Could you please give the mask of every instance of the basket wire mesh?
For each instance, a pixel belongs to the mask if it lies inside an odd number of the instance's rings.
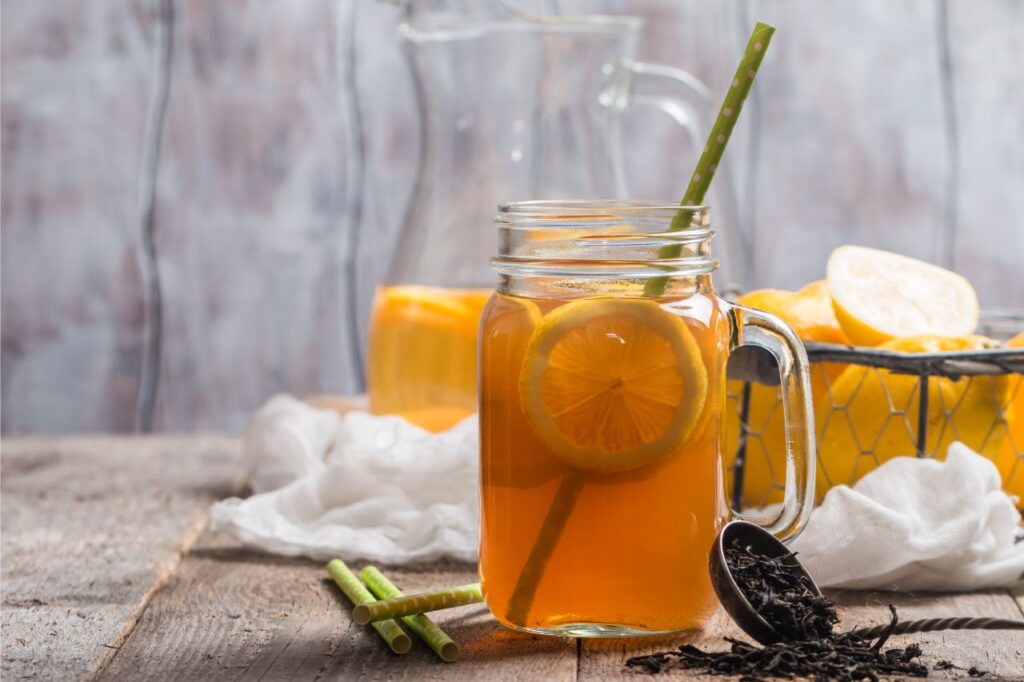
[[[834,485],[852,483],[893,456],[915,454],[919,457],[943,457],[950,442],[959,441],[997,462],[1008,492],[1024,491],[1024,420],[1024,409],[1013,409],[1016,404],[1024,405],[1024,347],[929,353],[907,353],[881,349],[806,343],[814,392],[817,451],[818,500]],[[732,480],[731,495],[734,510],[781,502],[785,484],[785,449],[781,402],[777,388],[748,381],[730,381],[727,396],[727,477]],[[985,316],[978,332],[1000,339],[1024,329],[1023,317],[1006,313]]]

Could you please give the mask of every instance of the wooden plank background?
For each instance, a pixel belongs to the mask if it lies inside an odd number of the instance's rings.
[[[240,492],[244,475],[239,441],[219,436],[102,437],[71,439],[30,438],[4,441],[2,456],[2,590],[3,659],[0,674],[6,679],[79,679],[111,658],[133,629],[141,615],[178,566],[184,554],[205,528],[211,502]]]
[[[327,576],[322,562],[268,555],[244,549],[236,541],[204,528],[210,502],[238,492],[244,467],[239,439],[216,436],[150,436],[138,437],[4,438],[0,464],[3,573],[0,585],[0,674],[6,679],[159,680],[311,680],[336,679],[469,680],[647,680],[625,669],[625,659],[690,643],[716,651],[726,647],[723,637],[745,637],[720,609],[703,629],[672,637],[593,640],[532,636],[503,629],[481,603],[431,614],[463,649],[457,664],[443,664],[421,643],[397,659],[370,628],[353,625],[349,617],[351,606]],[[1021,620],[1022,611],[1013,590],[995,589],[967,594],[834,592],[843,629],[889,622],[888,603],[896,605],[902,619],[975,614]],[[1024,661],[1019,632],[935,632],[890,641],[894,647],[920,642],[929,668],[940,659],[989,671],[985,679],[1019,680]],[[474,564],[445,560],[383,569],[402,590],[418,592],[477,580]],[[934,673],[929,679],[966,679],[965,670]],[[719,680],[677,671],[665,679]]]
[[[410,79],[395,35],[401,8],[373,0],[288,3],[127,0],[85,6],[66,0],[8,0],[2,23],[2,431],[39,432],[235,429],[273,392],[351,392],[359,389],[358,353],[373,290],[383,274],[414,178],[418,129]],[[634,14],[648,20],[637,58],[688,69],[720,96],[753,21],[763,18],[780,29],[728,155],[741,211],[738,231],[753,248],[752,285],[794,287],[821,276],[827,252],[841,243],[862,243],[900,251],[955,268],[973,280],[985,307],[1024,308],[1024,107],[1024,4],[1015,0],[745,0],[723,4],[698,0],[563,0],[562,10]],[[665,116],[637,112],[627,127],[630,189],[637,197],[674,198],[693,159],[663,149],[685,149],[685,138]]]

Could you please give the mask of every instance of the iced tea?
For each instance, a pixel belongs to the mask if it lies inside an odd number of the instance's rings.
[[[720,458],[729,327],[713,292],[699,292],[677,301],[624,298],[542,299],[495,294],[482,315],[480,350],[480,390],[482,501],[480,570],[488,607],[505,625],[537,631],[587,635],[623,634],[684,630],[701,625],[717,607],[707,568],[708,550],[726,516]],[[540,563],[536,556],[538,542],[550,544],[550,555]]]

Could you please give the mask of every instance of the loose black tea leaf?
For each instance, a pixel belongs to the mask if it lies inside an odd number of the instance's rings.
[[[934,670],[965,670],[965,669],[947,660],[944,659],[937,662],[933,667]],[[983,677],[989,674],[989,672],[978,668],[976,666],[972,666],[968,669],[966,669],[968,676],[972,678]]]
[[[926,677],[929,669],[918,661],[922,653],[918,645],[882,650],[898,622],[896,610],[891,605],[892,621],[875,640],[868,640],[849,633],[835,633],[834,626],[840,621],[834,603],[816,592],[802,573],[794,570],[795,554],[777,558],[759,554],[734,542],[724,550],[728,569],[746,598],[761,616],[783,637],[783,641],[764,647],[729,638],[730,650],[709,652],[690,645],[682,645],[678,650],[627,659],[626,666],[654,674],[673,668],[691,669],[714,675],[739,675],[743,682],[752,682],[773,678],[807,677],[817,681],[835,680],[841,682],[860,680],[878,680],[887,676]]]
[[[833,680],[840,682],[867,680],[875,681],[891,675],[926,677],[929,669],[917,660],[922,653],[918,644],[882,651],[881,647],[898,621],[893,608],[893,618],[888,629],[873,643],[848,633],[834,634],[818,639],[785,641],[761,648],[736,639],[726,638],[731,645],[729,651],[707,652],[691,645],[683,645],[678,650],[631,658],[626,661],[626,665],[650,673],[656,673],[675,668],[695,670],[714,675],[739,675],[741,682],[753,682],[773,678],[807,677],[820,682]]]
[[[832,636],[833,627],[838,621],[838,614],[832,602],[815,592],[802,574],[792,570],[796,556],[792,554],[777,558],[759,554],[735,541],[725,549],[726,563],[731,574],[746,598],[754,608],[784,639],[793,640],[826,639]]]

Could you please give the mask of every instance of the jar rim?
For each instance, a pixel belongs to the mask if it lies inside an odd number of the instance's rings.
[[[499,204],[495,220],[499,233],[499,252],[491,263],[500,273],[563,276],[586,271],[591,276],[609,276],[648,277],[669,274],[690,275],[710,273],[719,264],[710,254],[709,245],[714,233],[710,226],[710,209],[707,205],[683,206],[672,201],[580,199],[576,200],[531,200]],[[690,224],[679,230],[671,225],[681,212],[688,213]]]
[[[670,218],[684,208],[699,213],[709,212],[709,206],[705,204],[684,206],[677,202],[656,200],[614,199],[580,199],[566,200],[528,200],[502,203],[498,205],[498,220],[502,220],[506,216],[529,218],[534,217],[544,218],[557,216],[561,214],[574,218],[585,218],[602,217],[607,214],[613,214],[618,217],[625,215],[650,214],[653,218],[659,213],[668,213]]]
[[[691,239],[708,238],[713,234],[710,229],[710,208],[707,204],[683,206],[676,202],[653,200],[611,199],[560,199],[556,200],[527,200],[499,204],[495,222],[502,230],[528,229],[533,230],[596,229],[620,223],[630,223],[643,228],[638,231],[653,234],[664,233],[669,229],[669,225],[683,209],[690,212],[690,225],[679,229],[673,229],[673,239]]]

